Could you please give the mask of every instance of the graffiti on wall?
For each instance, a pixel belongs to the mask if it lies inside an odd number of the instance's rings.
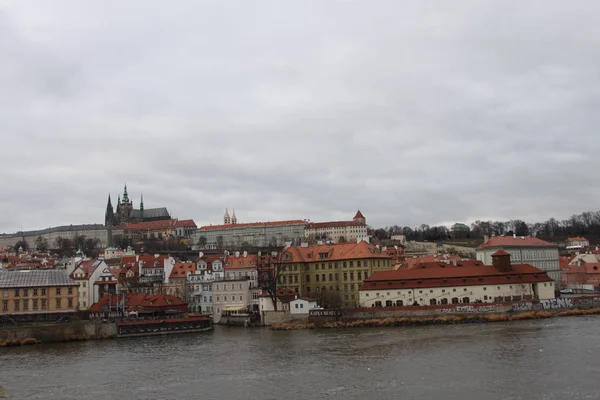
[[[440,312],[445,314],[464,313],[482,313],[495,312],[499,311],[498,306],[496,305],[483,305],[479,306],[475,305],[471,305],[467,306],[457,306],[454,308],[444,308],[440,309]]]

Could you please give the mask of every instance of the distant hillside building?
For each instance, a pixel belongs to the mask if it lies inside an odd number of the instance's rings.
[[[583,237],[575,237],[571,238],[566,239],[566,249],[569,250],[576,250],[586,248],[590,246],[589,240]]]
[[[470,229],[468,225],[461,223],[455,223],[451,228],[451,233],[453,238],[458,239],[463,239],[467,237],[470,233]]]
[[[305,228],[304,235],[307,239],[328,240],[335,242],[339,242],[342,238],[348,241],[355,241],[367,237],[367,228],[366,219],[359,209],[351,221],[340,221],[324,222],[308,223]]]
[[[496,251],[501,250],[508,252],[511,256],[511,260],[519,264],[529,264],[546,272],[555,282],[558,286],[560,283],[560,267],[558,245],[544,241],[538,238],[529,236],[494,236],[490,238],[478,248],[476,250],[476,256],[477,260],[481,261],[486,265],[492,265],[492,256]]]
[[[116,210],[113,209],[110,196],[109,194],[105,215],[105,226],[118,226],[135,223],[155,221],[170,220],[171,216],[168,212],[166,207],[147,209],[144,208],[143,195],[141,195],[140,204],[140,208],[138,209],[133,208],[133,203],[128,196],[127,186],[125,184],[123,198],[119,194]]]

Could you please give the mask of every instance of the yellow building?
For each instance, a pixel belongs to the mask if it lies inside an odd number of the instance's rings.
[[[68,277],[63,271],[55,270],[28,270],[12,271],[0,270],[0,318],[8,316],[12,319],[23,320],[51,320],[56,319],[63,315],[77,311],[78,307],[78,283]]]
[[[365,279],[377,271],[392,269],[392,258],[375,246],[363,241],[357,243],[325,244],[306,246],[293,246],[284,250],[276,264],[279,277],[278,287],[292,289],[300,296],[307,296],[317,299],[321,305],[331,306],[356,307],[359,303],[359,288]]]

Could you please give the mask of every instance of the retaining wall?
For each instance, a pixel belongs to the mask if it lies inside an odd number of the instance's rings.
[[[32,323],[13,325],[7,325],[0,327],[0,340],[34,338],[43,342],[63,342],[75,340],[94,339],[103,339],[111,337],[116,337],[117,333],[116,323],[104,323],[97,321],[74,321],[69,323]]]

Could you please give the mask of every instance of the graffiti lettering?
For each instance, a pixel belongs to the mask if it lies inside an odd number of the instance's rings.
[[[456,306],[456,308],[443,308],[439,311],[444,314],[461,313],[481,313],[494,312],[498,311],[497,306],[493,305],[488,305],[484,306]]]
[[[573,301],[570,299],[550,299],[548,300],[541,300],[540,302],[542,305],[543,309],[553,309],[568,308],[572,308],[573,306]]]

